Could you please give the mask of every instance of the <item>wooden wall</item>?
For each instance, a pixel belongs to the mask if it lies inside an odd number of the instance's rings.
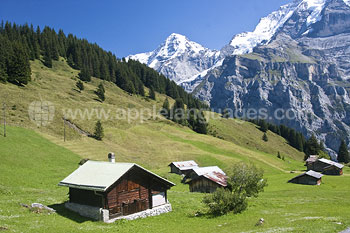
[[[111,215],[125,215],[134,213],[142,211],[147,209],[152,208],[152,195],[161,192],[166,192],[167,188],[162,184],[159,181],[155,180],[153,176],[139,168],[135,167],[128,172],[106,192],[106,199],[105,208],[109,209]]]
[[[221,186],[214,182],[203,177],[196,179],[191,181],[189,185],[190,191],[191,192],[195,192],[210,193],[214,192],[217,188],[221,187]]]
[[[94,191],[78,189],[73,188],[69,188],[69,198],[70,202],[86,205],[98,207],[103,207],[103,201],[102,196],[97,195],[96,196]]]

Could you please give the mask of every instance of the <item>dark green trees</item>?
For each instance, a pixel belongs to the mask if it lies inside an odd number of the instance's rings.
[[[105,89],[102,83],[101,82],[98,86],[97,90],[95,92],[96,94],[102,102],[105,100]]]
[[[268,131],[268,126],[267,122],[263,119],[260,119],[259,122],[260,130],[265,133]]]
[[[350,158],[348,149],[346,144],[344,140],[342,140],[339,148],[338,155],[338,162],[343,163],[348,163],[350,162]]]
[[[149,98],[155,100],[156,100],[156,95],[153,87],[151,87],[149,91]]]
[[[314,134],[306,141],[305,149],[305,153],[307,156],[312,155],[318,155],[320,151],[320,145]]]
[[[78,80],[76,84],[76,87],[79,89],[80,93],[83,89],[84,91],[84,83],[80,80]]]
[[[135,94],[145,96],[145,92],[144,87],[151,89],[150,98],[155,99],[155,92],[166,95],[174,99],[181,99],[184,105],[192,109],[205,109],[209,107],[188,93],[180,86],[146,65],[137,61],[122,59],[118,59],[115,55],[100,48],[97,44],[93,44],[84,39],[80,39],[71,34],[65,35],[61,29],[57,34],[53,28],[45,27],[42,31],[38,26],[36,30],[32,26],[12,24],[7,22],[0,25],[0,82],[6,82],[8,81],[20,85],[26,84],[30,79],[30,65],[29,60],[42,59],[43,64],[51,69],[52,62],[61,58],[66,60],[72,68],[80,70],[79,79],[86,82],[90,81],[92,76],[104,80],[115,83],[118,87],[131,94]]]
[[[222,117],[228,119],[230,117],[230,113],[228,109],[226,108],[225,108],[222,114]]]
[[[160,110],[161,115],[162,115],[167,118],[169,117],[170,111],[170,107],[169,102],[167,97],[163,103],[163,105],[161,111]]]
[[[268,137],[266,133],[264,133],[262,138],[263,140],[263,141],[267,142],[268,141]]]
[[[206,119],[204,115],[203,111],[198,111],[198,116],[195,122],[195,126],[194,131],[201,134],[207,134],[208,130],[208,128],[207,130],[208,125],[206,121]]]
[[[104,130],[102,126],[102,124],[100,120],[99,119],[96,123],[95,127],[94,138],[98,140],[102,140],[104,136]]]
[[[7,81],[19,85],[26,85],[31,79],[31,72],[28,54],[26,52],[21,43],[17,42],[13,42],[15,43],[12,43],[12,51],[9,53],[11,54],[8,59],[7,72],[7,77],[8,75]]]
[[[80,80],[87,82],[90,82],[91,80],[91,75],[88,69],[84,68],[80,71],[80,72],[78,76]]]

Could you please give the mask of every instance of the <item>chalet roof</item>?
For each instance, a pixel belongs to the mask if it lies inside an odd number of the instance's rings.
[[[318,155],[310,155],[306,161],[306,163],[312,163],[317,161],[318,157]]]
[[[306,176],[304,175],[310,176],[314,178],[319,179],[323,176],[321,173],[316,172],[312,170],[310,170],[306,172],[293,178],[290,180],[289,181],[289,182],[293,180],[302,176]]]
[[[221,174],[226,175],[225,172],[224,172],[217,166],[211,166],[207,167],[201,167],[193,168],[192,170],[199,176],[209,173],[217,172],[219,173],[223,173]]]
[[[340,169],[341,169],[345,166],[341,164],[327,159],[322,158],[317,161],[320,161],[327,164],[334,166]]]
[[[225,174],[218,172],[212,171],[214,172],[207,173],[202,176],[205,177],[210,180],[224,187],[228,186],[227,185],[227,176]]]
[[[173,162],[168,165],[170,166],[172,164],[181,170],[187,170],[198,167],[198,165],[194,160],[190,160],[188,161],[183,161]]]
[[[201,167],[193,169],[193,170],[197,175],[197,177],[193,179],[194,180],[202,178],[206,178],[224,187],[228,186],[227,185],[227,178],[226,174],[218,167],[216,166],[212,166],[210,167]],[[191,183],[191,180],[186,183]]]
[[[157,175],[138,165],[134,163],[116,163],[97,161],[93,161],[89,160],[77,169],[67,177],[58,184],[61,186],[65,186],[74,188],[90,190],[99,191],[105,191],[118,180],[133,167],[137,167],[156,177],[170,186],[174,186],[175,184]]]

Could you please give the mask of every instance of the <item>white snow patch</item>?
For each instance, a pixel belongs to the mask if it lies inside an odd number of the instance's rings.
[[[350,8],[350,0],[344,0],[344,3],[348,5]]]

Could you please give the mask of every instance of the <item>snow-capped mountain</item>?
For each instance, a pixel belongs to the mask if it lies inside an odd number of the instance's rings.
[[[190,40],[184,36],[173,32],[155,51],[128,56],[127,59],[137,60],[160,72],[177,83],[180,83],[191,78],[195,75],[213,66],[220,58],[220,52],[206,48],[199,44]]]
[[[292,37],[310,34],[313,30],[312,26],[321,20],[321,13],[325,6],[330,0],[295,0],[292,2],[282,6],[276,11],[261,19],[253,32],[246,32],[235,35],[228,45],[225,45],[220,51],[210,50],[195,42],[191,41],[181,34],[172,33],[155,51],[128,56],[127,59],[132,59],[137,60],[160,72],[177,83],[183,86],[188,92],[192,92],[203,79],[204,76],[211,70],[221,65],[225,57],[235,55],[243,54],[252,52],[255,47],[262,44],[268,44],[280,30],[286,31],[290,28],[284,28],[286,23],[296,17],[300,18],[300,25],[291,24],[294,27],[290,33]],[[339,0],[345,3],[350,6],[350,0]]]
[[[253,48],[260,44],[268,44],[274,36],[284,25],[289,19],[297,14],[307,15],[303,20],[302,25],[298,25],[300,30],[298,36],[304,34],[311,33],[311,25],[321,20],[321,13],[325,6],[330,0],[295,0],[288,4],[281,6],[278,10],[273,12],[266,17],[262,18],[257,26],[253,32],[247,32],[241,33],[233,37],[229,44],[223,48],[225,55],[234,55],[248,53],[253,51]],[[345,3],[350,6],[350,0],[341,0]]]
[[[241,117],[249,110],[255,110],[264,109],[268,112],[269,120],[276,124],[283,124],[302,132],[309,136],[313,133],[330,149],[337,152],[341,139],[346,139],[350,146],[350,91],[348,87],[350,78],[350,6],[349,1],[339,0],[299,0],[282,7],[280,12],[274,13],[262,20],[273,26],[267,27],[266,33],[256,33],[260,27],[248,36],[242,36],[241,44],[243,49],[231,47],[231,55],[227,55],[222,65],[208,72],[194,91],[195,96],[209,103],[214,110],[219,111],[225,108],[231,109]],[[276,117],[275,113],[280,110],[291,113],[295,116],[291,118]],[[277,15],[276,20],[272,20]]]

